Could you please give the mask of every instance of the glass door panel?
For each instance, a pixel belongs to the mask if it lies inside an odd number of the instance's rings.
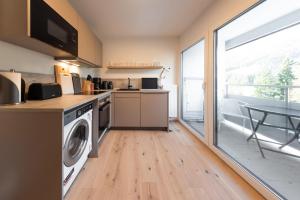
[[[295,0],[287,2],[283,0],[269,0],[261,3],[251,10],[216,31],[216,39],[215,98],[215,145],[222,151],[247,170],[268,188],[283,199],[299,199],[300,177],[300,145],[299,141],[300,117],[300,19],[300,2]]]
[[[192,128],[201,135],[204,136],[204,91],[203,87],[204,79],[204,40],[202,40],[186,50],[182,52],[182,71],[181,76],[182,84],[182,88],[181,95],[182,93],[181,110],[181,118],[188,126]]]

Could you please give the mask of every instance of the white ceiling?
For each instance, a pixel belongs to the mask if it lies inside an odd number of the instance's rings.
[[[83,18],[87,20],[89,24],[99,37],[155,37],[178,36],[186,30],[188,26],[192,24],[196,19],[214,0],[69,0]]]

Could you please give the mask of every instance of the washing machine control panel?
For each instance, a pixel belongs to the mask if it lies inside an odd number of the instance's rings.
[[[81,108],[76,111],[76,118],[80,117],[81,116],[93,108],[93,105],[91,104],[89,104]]]
[[[69,111],[65,112],[64,117],[64,125],[66,125],[73,121],[77,118],[81,116],[89,111],[93,109],[93,104],[91,103],[87,103],[89,104],[86,104],[82,106],[76,108]]]

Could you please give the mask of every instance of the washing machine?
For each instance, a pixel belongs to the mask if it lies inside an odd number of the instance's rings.
[[[64,115],[64,127],[63,150],[63,193],[64,197],[67,192],[82,168],[87,160],[90,152],[92,148],[92,112],[93,104],[89,103],[68,111]]]

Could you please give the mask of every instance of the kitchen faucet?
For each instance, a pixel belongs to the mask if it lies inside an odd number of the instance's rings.
[[[131,80],[132,79],[128,78],[128,89],[130,89],[134,86],[131,85]]]

